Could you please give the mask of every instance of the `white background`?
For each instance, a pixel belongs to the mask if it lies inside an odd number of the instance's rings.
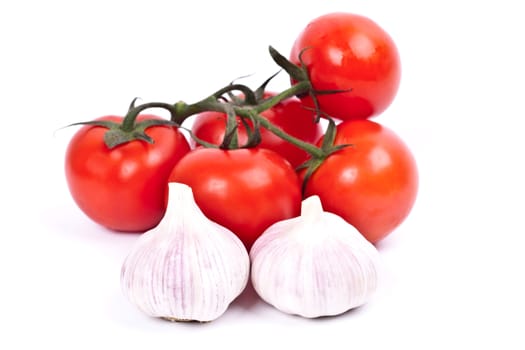
[[[5,1],[0,3],[0,76],[2,237],[0,247],[0,348],[92,348],[150,349],[211,346],[215,348],[328,347],[361,349],[388,348],[448,349],[473,348],[525,349],[524,331],[525,325],[524,246],[525,144],[523,135],[525,64],[523,13],[519,1],[296,1],[125,1]],[[402,85],[393,105],[375,120],[394,129],[409,145],[417,158],[420,172],[420,191],[415,208],[404,224],[378,246],[388,271],[381,290],[367,306],[335,318],[311,320],[285,315],[261,302],[249,288],[220,319],[205,325],[170,323],[147,318],[126,301],[120,293],[119,272],[123,259],[138,236],[111,233],[94,224],[81,213],[70,198],[63,175],[64,150],[75,129],[57,130],[62,126],[108,114],[123,114],[132,98],[141,97],[143,101],[194,102],[241,75],[252,74],[254,84],[277,70],[266,51],[271,44],[286,55],[298,33],[313,17],[332,11],[355,12],[372,18],[391,34],[398,46],[403,62]],[[283,76],[272,87],[285,89],[287,81]]]

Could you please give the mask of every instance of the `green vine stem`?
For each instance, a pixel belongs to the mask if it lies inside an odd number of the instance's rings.
[[[134,101],[137,99],[134,99],[128,111],[128,112],[124,118],[120,128],[125,132],[129,132],[133,130],[136,125],[136,119],[141,112],[148,109],[155,108],[159,108],[168,110],[171,114],[173,119],[173,115],[176,111],[175,108],[172,104],[160,102],[155,102],[147,103],[136,106],[134,106]]]
[[[275,126],[260,114],[276,105],[282,101],[293,96],[307,92],[311,89],[311,85],[309,81],[302,81],[289,88],[253,106],[234,106],[228,103],[219,102],[217,93],[194,104],[189,105],[182,101],[177,102],[173,107],[172,120],[176,124],[181,125],[188,118],[193,115],[207,111],[212,111],[225,113],[228,117],[228,122],[227,134],[232,133],[232,116],[233,114],[243,118],[252,119],[258,122],[261,126],[285,140],[306,151],[312,156],[316,158],[322,158],[326,157],[325,152],[319,148],[311,144],[294,137]],[[246,87],[238,84],[236,85],[230,85],[231,89],[224,88],[218,91],[224,93],[234,90],[246,91]]]
[[[229,108],[227,103],[220,102],[218,93],[225,93],[231,91],[240,91],[244,93],[248,90],[253,91],[244,85],[236,84],[224,88],[220,90],[200,101],[193,104],[188,104],[183,101],[179,101],[173,105],[166,106],[172,113],[171,121],[180,125],[188,118],[193,115],[208,111],[227,113]],[[233,106],[236,114],[242,117],[247,117],[250,110],[255,110],[258,114],[273,107],[283,100],[300,94],[309,92],[311,88],[310,81],[303,81],[265,100],[258,104],[251,106]]]
[[[311,144],[303,141],[290,135],[279,128],[275,126],[266,119],[259,114],[253,116],[259,121],[260,125],[279,137],[291,143],[309,153],[312,157],[317,158],[323,158],[327,156],[322,149]]]

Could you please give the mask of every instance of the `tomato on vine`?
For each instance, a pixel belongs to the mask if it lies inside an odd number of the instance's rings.
[[[191,186],[197,204],[210,219],[228,228],[238,235],[248,249],[264,230],[272,224],[299,215],[302,196],[319,195],[325,209],[339,215],[355,226],[370,242],[377,242],[394,230],[406,217],[414,204],[418,185],[417,167],[409,150],[400,138],[388,129],[366,119],[379,114],[389,106],[397,92],[401,71],[397,49],[388,34],[368,18],[346,13],[334,13],[315,18],[295,40],[289,60],[270,46],[270,53],[275,62],[288,73],[293,84],[281,93],[265,92],[266,86],[273,76],[254,90],[242,84],[229,84],[194,104],[153,102],[134,107],[134,102],[125,117],[105,117],[85,124],[71,140],[66,153],[66,177],[70,191],[76,203],[94,221],[113,230],[141,232],[155,227],[164,215],[168,181],[180,182]],[[190,150],[190,145],[178,128],[185,128],[184,121],[194,115],[191,136],[204,146]],[[139,113],[149,108],[163,108],[171,114],[170,121]],[[320,116],[327,117],[328,127],[322,138],[324,127],[319,122]],[[306,167],[299,175],[294,171],[301,164]],[[336,126],[335,119],[343,122]],[[307,178],[301,183],[300,176]]]
[[[184,183],[192,188],[196,203],[208,218],[228,228],[238,236],[248,249],[264,230],[275,222],[297,216],[300,212],[301,196],[299,178],[289,163],[280,155],[270,150],[262,148],[238,149],[225,150],[216,148],[197,148],[189,153],[176,164],[169,178],[170,182]]]
[[[323,129],[320,123],[315,122],[315,112],[305,107],[298,98],[292,97],[281,101],[277,104],[260,114],[274,125],[290,135],[308,143],[315,144],[323,134]],[[226,113],[211,111],[206,111],[197,115],[192,126],[192,130],[193,134],[202,140],[218,145],[222,143],[226,127]],[[288,160],[294,168],[300,165],[309,158],[309,154],[304,150],[285,140],[264,128],[260,128],[261,141],[258,147],[266,148],[274,151],[278,153]],[[241,145],[246,144],[248,137],[245,125],[241,121],[237,116],[237,123],[238,143]],[[265,99],[277,94],[266,92]],[[253,124],[247,120],[248,127],[253,128]]]
[[[290,54],[290,61],[300,66],[304,64],[314,91],[342,91],[338,93],[317,94],[320,109],[329,116],[341,120],[364,119],[379,115],[390,105],[397,93],[401,75],[400,59],[396,45],[388,33],[372,20],[366,17],[349,13],[330,13],[312,20],[297,37]],[[302,100],[308,105],[314,108],[315,104],[310,95],[305,94]]]
[[[78,130],[68,144],[65,160],[65,171],[67,183],[71,194],[78,207],[93,221],[112,230],[131,232],[143,232],[157,225],[165,213],[165,196],[168,177],[175,164],[191,149],[185,137],[175,126],[162,125],[165,121],[158,117],[144,114],[137,117],[134,123],[130,124],[130,131],[119,128],[125,118],[117,116],[106,116],[89,123]],[[147,135],[141,128],[147,127]]]
[[[342,217],[359,230],[370,242],[375,243],[384,238],[403,222],[410,212],[414,204],[418,189],[418,173],[414,157],[404,142],[390,129],[369,120],[344,121],[337,126],[334,145],[350,145],[329,155],[305,182],[305,197],[318,194],[325,209]]]

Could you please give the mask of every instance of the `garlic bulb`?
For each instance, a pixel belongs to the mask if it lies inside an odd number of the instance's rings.
[[[339,216],[328,212],[324,212],[318,196],[312,196],[302,201],[301,216],[278,222],[269,227],[256,241],[250,251],[251,266],[251,279],[255,290],[262,299],[283,312],[310,318],[338,315],[367,302],[375,291],[378,284],[379,255],[375,247],[369,242],[351,225]]]
[[[125,260],[121,272],[121,283],[124,295],[143,312],[151,316],[176,321],[211,321],[222,315],[230,304],[246,287],[249,276],[249,256],[242,242],[229,230],[205,217],[195,202],[191,188],[185,184],[169,183],[169,199],[166,213],[158,226],[141,235]]]

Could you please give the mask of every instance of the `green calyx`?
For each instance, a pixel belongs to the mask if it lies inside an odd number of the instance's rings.
[[[320,148],[317,148],[318,152],[317,154],[310,153],[311,158],[297,168],[299,170],[306,169],[303,178],[302,186],[301,190],[304,197],[306,190],[306,186],[308,181],[316,170],[322,165],[326,158],[332,154],[345,148],[353,146],[352,144],[344,144],[336,145],[334,144],[336,135],[336,125],[332,118],[328,118],[328,126],[324,136],[323,141]]]
[[[139,114],[146,109],[153,108],[161,108],[169,110],[173,116],[175,112],[174,106],[166,103],[151,103],[135,106],[136,98],[131,103],[128,112],[121,123],[108,120],[98,120],[75,123],[68,126],[83,125],[101,126],[108,129],[104,135],[104,142],[110,150],[122,144],[136,140],[141,140],[153,145],[154,141],[146,132],[146,129],[153,126],[179,126],[171,120],[157,119],[148,119],[137,122],[136,120]]]
[[[141,140],[151,144],[155,141],[146,133],[146,129],[150,127],[155,126],[165,125],[174,126],[173,122],[166,120],[162,120],[150,119],[148,120],[144,120],[133,124],[132,128],[129,130],[125,130],[121,125],[117,124],[108,128],[108,131],[104,135],[104,141],[107,147],[111,149],[119,145],[135,140]]]

